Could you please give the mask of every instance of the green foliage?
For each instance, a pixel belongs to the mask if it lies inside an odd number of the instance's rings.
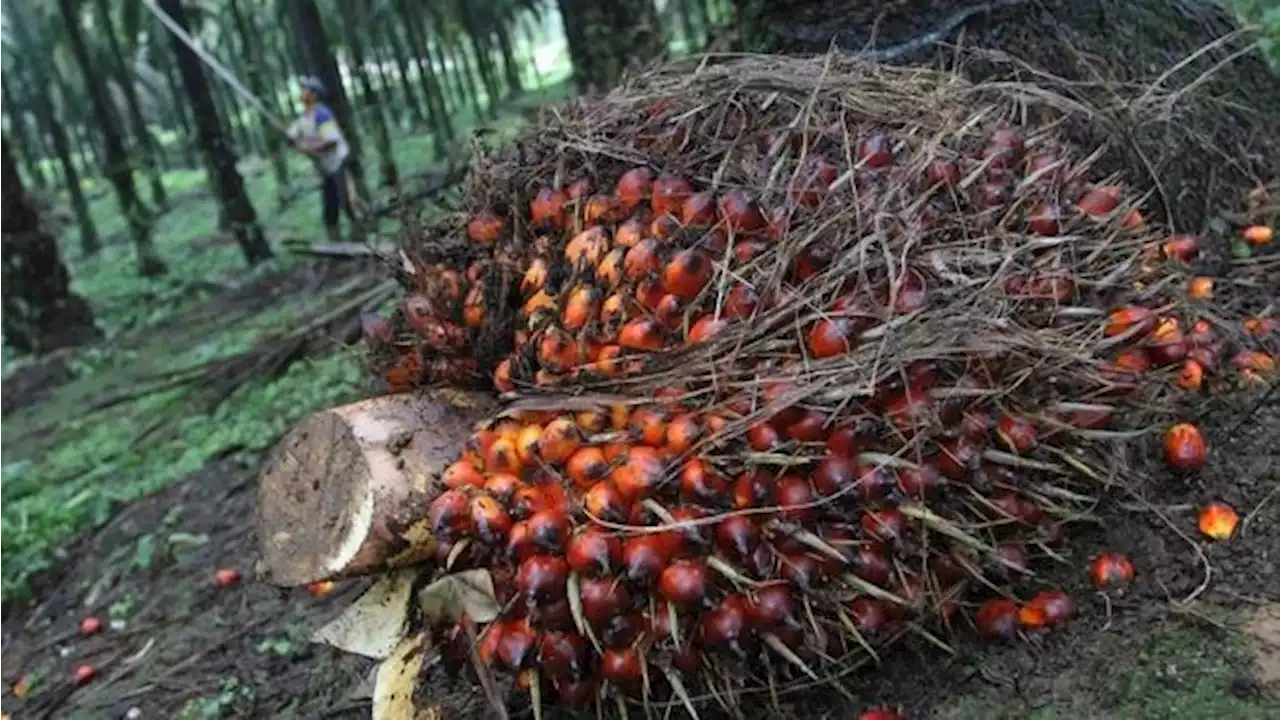
[[[178,720],[216,720],[220,718],[242,714],[252,708],[254,689],[251,685],[243,684],[237,677],[227,677],[222,681],[217,694],[194,698],[186,702],[179,711],[177,715]]]
[[[1233,0],[1232,4],[1239,15],[1244,21],[1257,26],[1259,33],[1259,46],[1274,70],[1280,72],[1280,0]]]

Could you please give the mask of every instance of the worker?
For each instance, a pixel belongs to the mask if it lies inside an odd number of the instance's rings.
[[[340,242],[340,215],[345,212],[351,224],[353,239],[357,232],[357,220],[353,207],[346,164],[350,151],[349,146],[332,110],[322,102],[326,94],[326,87],[320,79],[308,76],[300,78],[299,83],[304,111],[289,129],[289,135],[298,150],[312,159],[321,178],[323,222],[330,242]]]

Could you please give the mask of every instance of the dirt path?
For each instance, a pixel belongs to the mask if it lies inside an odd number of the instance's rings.
[[[359,710],[362,702],[349,697],[366,674],[368,663],[307,643],[309,632],[350,601],[362,589],[359,583],[341,584],[331,596],[319,600],[302,591],[282,591],[252,582],[255,542],[250,529],[253,471],[227,460],[210,466],[175,487],[130,506],[100,532],[78,543],[71,555],[79,559],[43,594],[40,604],[4,622],[4,668],[8,691],[3,705],[18,717],[120,718],[138,708],[143,718],[206,717],[315,717],[347,707]],[[238,588],[219,588],[213,580],[216,567],[235,567],[246,579]],[[70,684],[75,665],[90,662],[99,670],[96,680],[81,689]],[[101,618],[104,628],[98,635],[86,639],[77,632],[80,619],[91,614]],[[32,684],[25,703],[12,696],[12,685],[23,674]]]

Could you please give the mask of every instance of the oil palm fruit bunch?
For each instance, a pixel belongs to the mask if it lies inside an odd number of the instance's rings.
[[[1148,425],[1162,398],[1182,396],[1187,361],[1215,373],[1228,352],[1256,352],[1236,365],[1267,373],[1265,342],[1213,326],[1172,280],[1199,252],[1196,237],[1172,234],[1145,219],[1137,192],[1097,169],[1108,147],[1078,145],[1066,130],[1079,116],[1006,87],[971,88],[948,76],[831,59],[831,65],[773,59],[710,65],[695,73],[659,72],[605,98],[575,105],[480,164],[471,183],[471,207],[439,230],[465,244],[466,266],[415,265],[419,287],[389,324],[418,334],[412,342],[488,378],[514,404],[480,427],[439,480],[428,513],[438,572],[487,569],[500,611],[490,623],[439,622],[429,631],[460,667],[475,649],[480,668],[549,703],[694,702],[695,687],[718,697],[836,679],[906,633],[942,646],[953,631],[1007,640],[1066,621],[1074,605],[1059,590],[1040,588],[1035,568],[1060,555],[1067,520],[1087,506],[1125,427]],[[467,355],[467,338],[476,331],[500,338],[484,362]]]

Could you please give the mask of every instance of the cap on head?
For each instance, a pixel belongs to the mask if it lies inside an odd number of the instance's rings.
[[[312,76],[304,76],[299,79],[299,84],[302,89],[310,91],[320,98],[324,97],[326,93],[326,89],[324,84],[319,78]]]

